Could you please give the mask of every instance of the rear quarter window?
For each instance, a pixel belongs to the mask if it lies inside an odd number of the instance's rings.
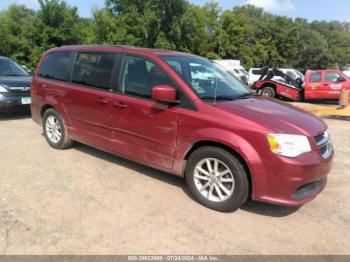
[[[112,83],[113,69],[116,58],[116,54],[112,53],[83,52],[79,52],[77,55],[73,70],[72,81],[73,83],[85,85],[102,89],[108,90],[112,89]]]
[[[39,72],[39,76],[45,78],[56,80],[67,81],[69,81],[69,76],[71,65],[71,61],[72,53],[70,52],[54,52],[56,53],[52,53],[48,54],[40,67]]]
[[[311,73],[310,76],[310,82],[320,82],[322,77],[322,74],[319,72],[315,73]]]

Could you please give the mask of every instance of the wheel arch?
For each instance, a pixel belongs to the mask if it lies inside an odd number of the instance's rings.
[[[232,154],[233,156],[237,158],[242,165],[247,175],[248,180],[249,184],[249,197],[251,197],[253,189],[253,185],[252,180],[251,173],[250,169],[246,160],[241,154],[231,147],[225,144],[216,141],[208,140],[200,140],[202,141],[198,141],[192,145],[192,146],[187,152],[183,160],[183,173],[185,177],[185,171],[187,163],[187,161],[193,152],[200,148],[207,146],[211,146],[220,148],[225,150]]]
[[[276,92],[277,88],[276,84],[270,82],[266,82],[268,83],[264,83],[261,87],[260,90],[261,90],[266,87],[270,87],[274,89]]]
[[[41,107],[39,113],[40,111],[40,115],[41,121],[42,121],[45,111],[47,111],[49,109],[53,109],[59,113],[62,119],[67,126],[68,130],[71,126],[71,122],[68,116],[66,111],[58,101],[52,98],[48,99],[50,100],[45,101],[45,102]]]
[[[42,106],[40,110],[40,116],[42,119],[46,110],[47,112],[47,110],[52,108],[55,109],[55,107],[50,104],[46,104]]]

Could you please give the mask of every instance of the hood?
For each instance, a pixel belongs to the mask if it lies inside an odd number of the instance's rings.
[[[316,136],[323,132],[327,127],[319,118],[309,113],[284,102],[279,101],[263,97],[253,97],[251,98],[217,103],[216,107],[227,112],[234,114],[249,120],[260,124],[272,132],[290,134],[300,134],[312,137]]]
[[[0,84],[3,84],[9,87],[9,91],[18,92],[18,91],[23,92],[29,92],[32,78],[31,76],[16,76],[6,77],[0,76]]]

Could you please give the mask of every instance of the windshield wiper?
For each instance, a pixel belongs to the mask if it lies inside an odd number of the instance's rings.
[[[249,94],[245,94],[238,96],[228,96],[220,95],[216,97],[217,100],[234,100],[245,99],[250,98],[254,96],[257,96],[257,94],[253,93],[247,93]],[[215,98],[214,96],[202,96],[199,98],[203,99],[207,99],[214,100]]]
[[[244,95],[234,97],[233,100],[247,99],[258,95],[254,93],[248,93],[246,94],[242,94]]]
[[[226,96],[220,95],[215,97],[213,96],[203,96],[199,97],[202,99],[206,99],[215,100],[213,99],[222,100],[232,100],[236,98],[232,96]]]
[[[3,76],[7,77],[14,76],[26,76],[26,75],[12,74],[8,74],[4,75],[0,75]]]

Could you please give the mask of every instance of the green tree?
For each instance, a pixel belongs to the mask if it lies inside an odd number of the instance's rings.
[[[187,1],[183,0],[175,0],[171,1],[163,0],[150,0],[146,1],[138,0],[132,0],[128,1],[122,0],[106,0],[106,6],[103,10],[99,10],[94,13],[94,21],[96,24],[92,29],[99,35],[101,35],[99,32],[104,30],[100,24],[104,24],[112,28],[117,29],[114,36],[107,33],[102,35],[108,36],[98,39],[102,42],[128,44],[147,47],[156,47],[172,49],[180,48],[182,43],[180,26],[181,22],[181,17],[189,5]],[[102,14],[107,16],[102,18]]]
[[[30,56],[33,66],[37,63],[42,53],[49,48],[72,44],[78,44],[82,42],[83,38],[83,32],[82,27],[84,24],[83,20],[79,18],[76,7],[71,7],[66,4],[66,2],[58,0],[39,0],[40,8],[37,13],[34,22],[34,28],[32,36],[35,46]]]
[[[267,66],[293,67],[304,70],[332,67],[338,67],[350,63],[350,23],[335,21],[330,22],[322,21],[309,22],[302,18],[293,19],[283,16],[272,15],[259,8],[250,5],[238,6],[230,10],[222,10],[217,2],[209,2],[202,6],[191,4],[186,0],[106,0],[103,8],[93,10],[91,18],[80,18],[76,7],[68,6],[64,0],[39,0],[40,7],[38,11],[31,10],[23,6],[13,5],[0,13],[0,54],[12,57],[33,68],[44,51],[50,48],[63,45],[87,43],[92,44],[123,44],[144,47],[169,49],[189,52],[210,58],[240,59],[247,68]]]
[[[22,5],[11,5],[7,10],[0,12],[0,55],[9,56],[23,64],[30,65],[30,54],[33,47],[33,42],[31,37],[35,15],[35,12]]]

